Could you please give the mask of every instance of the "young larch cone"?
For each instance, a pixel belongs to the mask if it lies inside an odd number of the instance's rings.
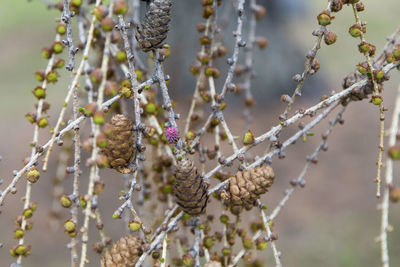
[[[268,165],[264,165],[248,170],[238,171],[235,176],[231,177],[231,178],[226,187],[224,188],[227,190],[221,193],[221,197],[226,201],[234,206],[242,206],[247,209],[251,209],[254,205],[255,201],[263,194],[267,192],[269,187],[273,184],[275,176],[273,169]]]
[[[184,155],[181,160],[177,164],[177,168],[175,172],[175,182],[173,186],[174,192],[176,199],[177,203],[181,208],[185,212],[190,215],[194,216],[199,215],[203,213],[206,207],[208,199],[207,185],[202,178],[198,172],[192,160],[189,159]]]
[[[101,267],[118,267],[122,266],[133,267],[136,263],[143,252],[142,248],[143,242],[141,238],[137,236],[129,235],[130,236],[125,236],[121,238],[118,242],[113,244],[111,250],[106,249],[105,255],[101,259]]]
[[[154,0],[150,5],[148,10],[145,15],[144,21],[136,26],[135,32],[135,36],[140,48],[145,52],[158,48],[162,47],[162,42],[166,39],[169,27],[170,17],[170,13],[172,2],[172,0]]]
[[[125,115],[117,114],[112,117],[110,122],[105,125],[104,132],[106,136],[107,142],[105,147],[102,152],[107,156],[108,163],[109,167],[117,170],[122,173],[128,173],[132,171],[128,167],[131,160],[134,155],[135,151],[134,135],[133,126],[132,122]]]

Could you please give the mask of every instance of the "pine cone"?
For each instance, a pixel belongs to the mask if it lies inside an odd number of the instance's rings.
[[[207,185],[199,174],[198,175],[197,169],[194,165],[193,161],[189,159],[185,156],[183,156],[182,160],[177,162],[177,168],[175,172],[175,182],[173,186],[174,193],[177,199],[177,204],[181,207],[183,211],[193,216],[202,214],[206,207],[208,199]]]
[[[105,125],[104,132],[106,136],[107,141],[107,145],[102,151],[107,157],[108,163],[110,168],[113,168],[122,173],[128,173],[132,171],[128,167],[131,160],[134,155],[135,150],[134,137],[133,124],[128,118],[121,114],[117,114],[112,117],[110,122]]]
[[[254,205],[254,202],[263,194],[267,192],[269,187],[273,184],[275,176],[272,168],[268,164],[263,166],[258,167],[251,169],[237,172],[235,176],[233,176],[229,182],[226,187],[226,192],[221,192],[221,197],[226,201],[230,203],[234,206],[243,206],[247,209],[251,209]]]
[[[145,15],[144,21],[136,26],[135,32],[135,36],[140,48],[145,52],[158,48],[162,47],[162,42],[166,39],[168,31],[170,19],[170,13],[172,2],[172,0],[154,0],[150,5],[148,10]]]
[[[129,235],[130,236],[125,236],[121,238],[118,242],[113,244],[111,250],[106,249],[105,255],[101,259],[101,267],[118,267],[122,266],[133,267],[136,263],[143,252],[142,248],[143,242],[141,238],[137,236]]]

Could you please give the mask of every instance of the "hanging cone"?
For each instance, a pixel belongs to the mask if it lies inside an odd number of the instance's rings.
[[[198,172],[192,160],[188,159],[185,154],[177,164],[177,168],[175,172],[175,182],[173,186],[174,192],[176,198],[177,204],[181,207],[183,211],[193,216],[199,215],[203,213],[206,207],[208,199],[207,186],[206,184]]]
[[[111,250],[106,249],[105,255],[101,259],[101,267],[117,267],[122,266],[133,267],[136,263],[143,252],[142,248],[143,242],[141,238],[137,236],[129,235],[130,236],[125,236],[121,238],[118,242],[113,244]]]
[[[172,0],[154,0],[150,5],[148,10],[145,15],[144,21],[136,26],[135,32],[135,36],[140,48],[145,52],[158,48],[162,48],[162,42],[166,39],[169,27],[168,25],[170,21],[170,13],[172,2]]]
[[[242,206],[247,209],[251,209],[254,205],[255,201],[263,194],[267,192],[269,187],[273,184],[275,175],[273,169],[269,165],[261,166],[247,170],[237,172],[235,176],[234,175],[226,186],[226,191],[221,193],[221,197],[226,201],[234,206]]]
[[[132,171],[128,167],[131,160],[134,155],[135,150],[133,124],[128,118],[121,114],[117,114],[112,117],[110,122],[106,124],[104,129],[104,133],[106,137],[106,145],[102,152],[107,156],[108,163],[109,167],[117,170],[122,173],[128,173]]]

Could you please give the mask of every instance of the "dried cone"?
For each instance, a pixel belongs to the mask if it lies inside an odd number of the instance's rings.
[[[181,207],[183,211],[190,215],[194,216],[199,215],[203,213],[206,207],[208,199],[207,186],[206,184],[198,172],[192,160],[189,159],[184,155],[181,160],[177,164],[177,168],[175,172],[175,182],[173,186],[175,196],[177,200],[177,204]]]
[[[109,167],[113,168],[122,173],[128,173],[132,171],[128,167],[129,163],[134,155],[135,150],[134,137],[133,124],[125,115],[117,114],[112,117],[110,122],[106,124],[104,130],[106,137],[107,141],[107,145],[102,151],[107,157]]]
[[[143,252],[142,248],[143,242],[141,238],[137,236],[129,235],[130,236],[125,236],[121,238],[118,242],[113,244],[111,250],[106,249],[105,255],[101,259],[101,267],[116,267],[122,266],[133,267],[136,263]]]
[[[170,19],[170,13],[172,2],[172,0],[154,0],[150,5],[149,9],[145,15],[144,21],[136,26],[135,32],[135,36],[140,48],[145,52],[159,48],[162,46],[162,42],[166,39],[168,31]]]
[[[234,206],[242,206],[247,209],[251,209],[254,205],[255,201],[263,194],[267,192],[269,187],[273,184],[275,175],[273,169],[268,165],[258,167],[247,170],[237,172],[235,176],[233,176],[229,182],[226,187],[226,192],[221,192],[221,197],[226,201],[230,203]]]

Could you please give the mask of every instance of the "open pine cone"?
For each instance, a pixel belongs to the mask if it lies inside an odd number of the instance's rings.
[[[255,201],[263,194],[267,192],[269,187],[273,184],[275,176],[272,167],[268,165],[264,165],[249,170],[239,171],[234,175],[226,186],[226,191],[222,192],[221,196],[226,202],[230,203],[235,206],[242,206],[247,209],[251,209],[254,205]]]
[[[101,259],[101,267],[118,267],[122,266],[133,267],[136,263],[143,252],[142,248],[143,242],[141,238],[137,236],[130,235],[119,238],[121,239],[118,242],[113,244],[111,250],[106,249],[105,255]]]
[[[207,185],[206,184],[198,172],[192,160],[189,159],[185,156],[183,156],[182,160],[178,161],[177,168],[175,172],[175,182],[173,186],[175,196],[177,200],[177,204],[181,207],[183,211],[193,216],[199,215],[203,213],[206,207],[208,199]]]
[[[155,0],[149,4],[151,5],[145,15],[144,21],[136,26],[135,32],[135,36],[140,48],[145,52],[158,48],[162,48],[162,42],[166,39],[169,28],[170,17],[170,13],[172,2],[171,0]]]
[[[135,151],[134,137],[133,124],[125,115],[117,114],[112,117],[110,122],[105,125],[104,132],[107,139],[107,143],[106,147],[102,151],[107,157],[108,163],[110,168],[113,168],[122,173],[128,173],[132,171],[128,167],[131,160],[134,155]]]

